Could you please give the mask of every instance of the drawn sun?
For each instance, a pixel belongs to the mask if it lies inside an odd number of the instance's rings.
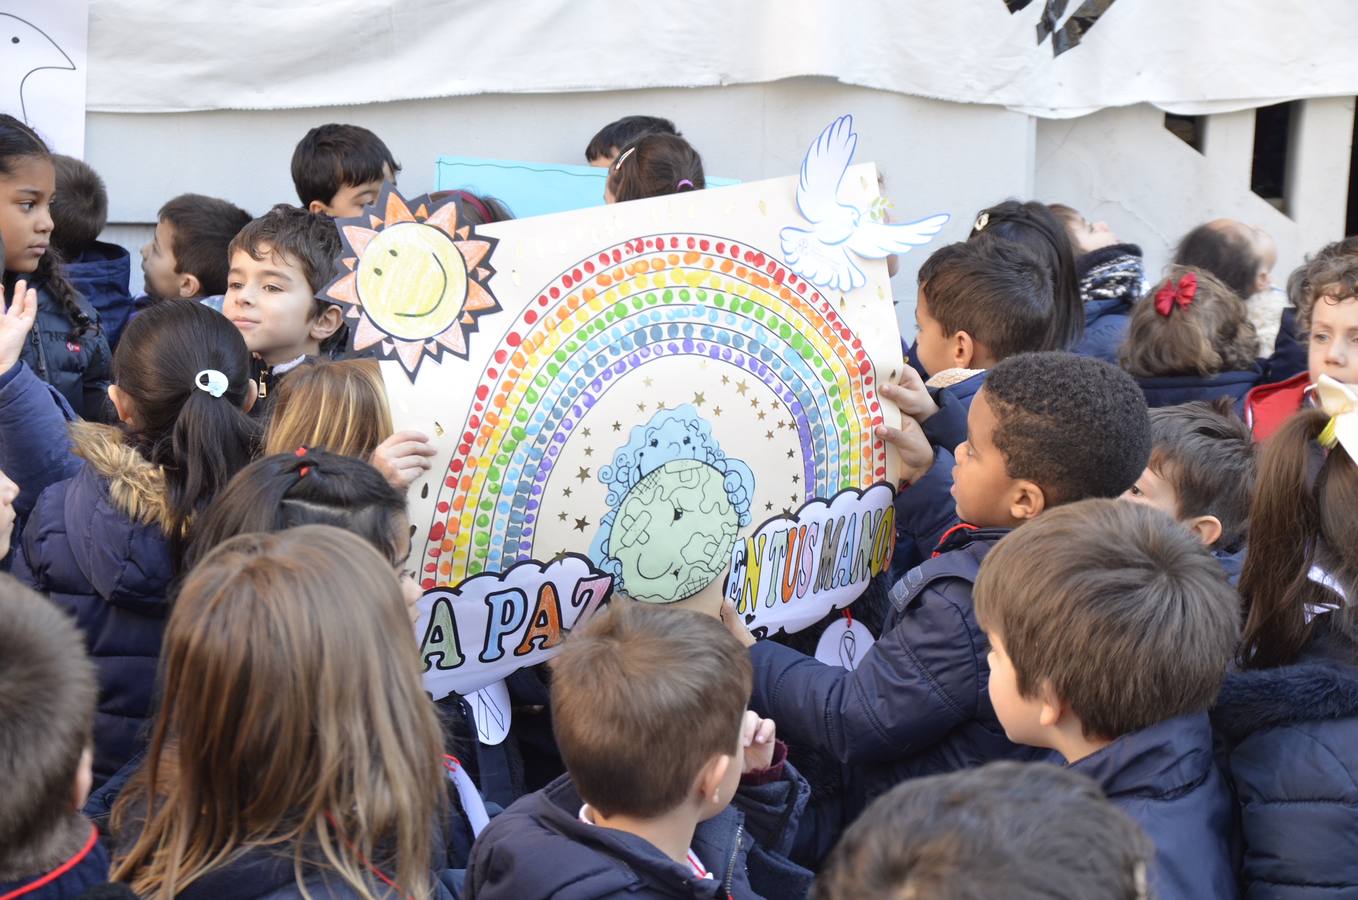
[[[336,221],[344,244],[341,263],[346,271],[327,286],[321,297],[340,304],[353,324],[352,347],[357,352],[379,344],[382,358],[398,358],[412,381],[424,356],[438,360],[445,351],[466,359],[468,337],[477,327],[477,318],[501,309],[488,284],[495,271],[488,262],[498,240],[474,233],[471,224],[458,226],[456,206],[451,198],[437,205],[424,195],[408,203],[391,183],[386,183],[374,205],[366,208],[364,215]]]

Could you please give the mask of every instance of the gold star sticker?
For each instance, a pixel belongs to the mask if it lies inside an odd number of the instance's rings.
[[[774,436],[773,433],[772,430],[766,431],[766,439],[772,441]]]
[[[637,408],[638,412],[645,412],[645,404],[642,402],[637,402]]]
[[[715,416],[720,416],[722,413],[721,406],[716,406],[713,411]]]
[[[748,384],[743,380],[737,383],[737,391],[739,395],[744,395],[748,389]]]
[[[572,496],[572,489],[568,486],[563,489],[563,496],[568,498]]]
[[[758,412],[757,417],[758,421],[762,421],[766,418],[766,413],[762,410]]]
[[[592,447],[584,447],[584,454],[588,457],[592,457],[593,449]]]
[[[786,455],[788,459],[792,459],[794,455],[794,454],[793,450],[789,449],[786,454]]]
[[[773,504],[770,502],[766,502],[765,506],[765,510],[770,512],[773,508]]]
[[[792,479],[793,483],[798,483],[799,481],[800,476],[797,474],[793,474]]]
[[[583,532],[590,526],[587,518],[576,518],[575,521],[574,529]]]
[[[751,400],[751,404],[752,408],[759,409],[760,405],[759,399],[755,398]]]
[[[563,511],[558,514],[558,520],[564,522],[567,518],[567,514]]]
[[[791,510],[787,507],[782,507],[782,516],[791,516]]]
[[[705,394],[702,392],[695,392],[693,401],[695,405],[702,406],[705,402]]]
[[[614,421],[612,424],[612,430],[615,432],[619,432],[621,429],[621,425],[620,421]]]
[[[566,559],[569,555],[568,551],[564,549],[560,550],[552,557],[551,562],[556,563]]]
[[[730,383],[729,376],[725,375],[721,375],[721,384],[726,385]]]
[[[591,429],[587,427],[582,430],[582,433],[585,438],[589,438],[591,435]]]
[[[797,503],[797,496],[795,493],[790,495],[791,501],[794,505]]]
[[[643,384],[647,387],[653,386],[653,380],[650,376],[643,378]]]
[[[576,477],[583,483],[589,479],[590,476],[589,467],[580,467]]]

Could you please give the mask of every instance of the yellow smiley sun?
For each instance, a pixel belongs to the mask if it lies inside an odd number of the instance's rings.
[[[336,220],[345,248],[340,261],[345,271],[326,288],[321,297],[341,305],[352,324],[352,348],[358,352],[379,344],[382,358],[398,358],[412,380],[425,355],[437,360],[445,350],[466,359],[468,336],[476,330],[478,317],[500,310],[488,284],[494,270],[488,262],[497,240],[474,232],[471,225],[458,226],[456,206],[452,199],[434,205],[426,195],[408,203],[390,182],[386,184],[374,205],[361,217]]]

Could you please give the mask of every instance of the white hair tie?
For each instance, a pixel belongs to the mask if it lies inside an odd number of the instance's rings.
[[[219,370],[211,369],[205,369],[198,372],[195,378],[195,386],[199,389],[205,391],[215,398],[219,398],[225,393],[229,386],[229,382],[227,376]]]

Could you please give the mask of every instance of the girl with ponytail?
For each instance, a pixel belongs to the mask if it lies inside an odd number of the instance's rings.
[[[1358,807],[1352,802],[1358,778],[1358,608],[1358,471],[1358,392],[1322,374],[1316,389],[1319,408],[1306,408],[1291,417],[1263,447],[1249,529],[1249,549],[1239,585],[1245,622],[1237,672],[1227,677],[1213,715],[1214,727],[1223,740],[1241,814],[1243,896],[1338,896],[1358,893],[1358,860],[1329,839],[1335,834],[1358,835]]]
[[[78,294],[62,273],[60,256],[51,246],[53,227],[51,207],[55,190],[55,167],[48,147],[27,125],[10,115],[0,113],[0,237],[3,241],[4,270],[3,279],[6,295],[14,291],[19,281],[36,290],[39,318],[21,358],[41,378],[61,393],[77,415],[94,420],[106,420],[105,390],[109,382],[110,349],[98,326],[96,312]]]
[[[248,352],[239,331],[221,315],[201,305],[173,303],[150,307],[127,326],[114,359],[115,383],[107,390],[121,425],[76,422],[66,431],[60,408],[25,365],[0,391],[0,441],[0,465],[20,486],[19,511],[27,517],[12,572],[24,583],[45,594],[76,619],[99,673],[100,695],[95,724],[95,785],[112,775],[136,752],[151,705],[156,661],[169,605],[168,592],[178,572],[190,524],[232,477],[250,461],[258,443],[257,427],[246,414],[255,397]],[[0,321],[0,367],[12,360],[35,315],[30,292],[19,295]]]

